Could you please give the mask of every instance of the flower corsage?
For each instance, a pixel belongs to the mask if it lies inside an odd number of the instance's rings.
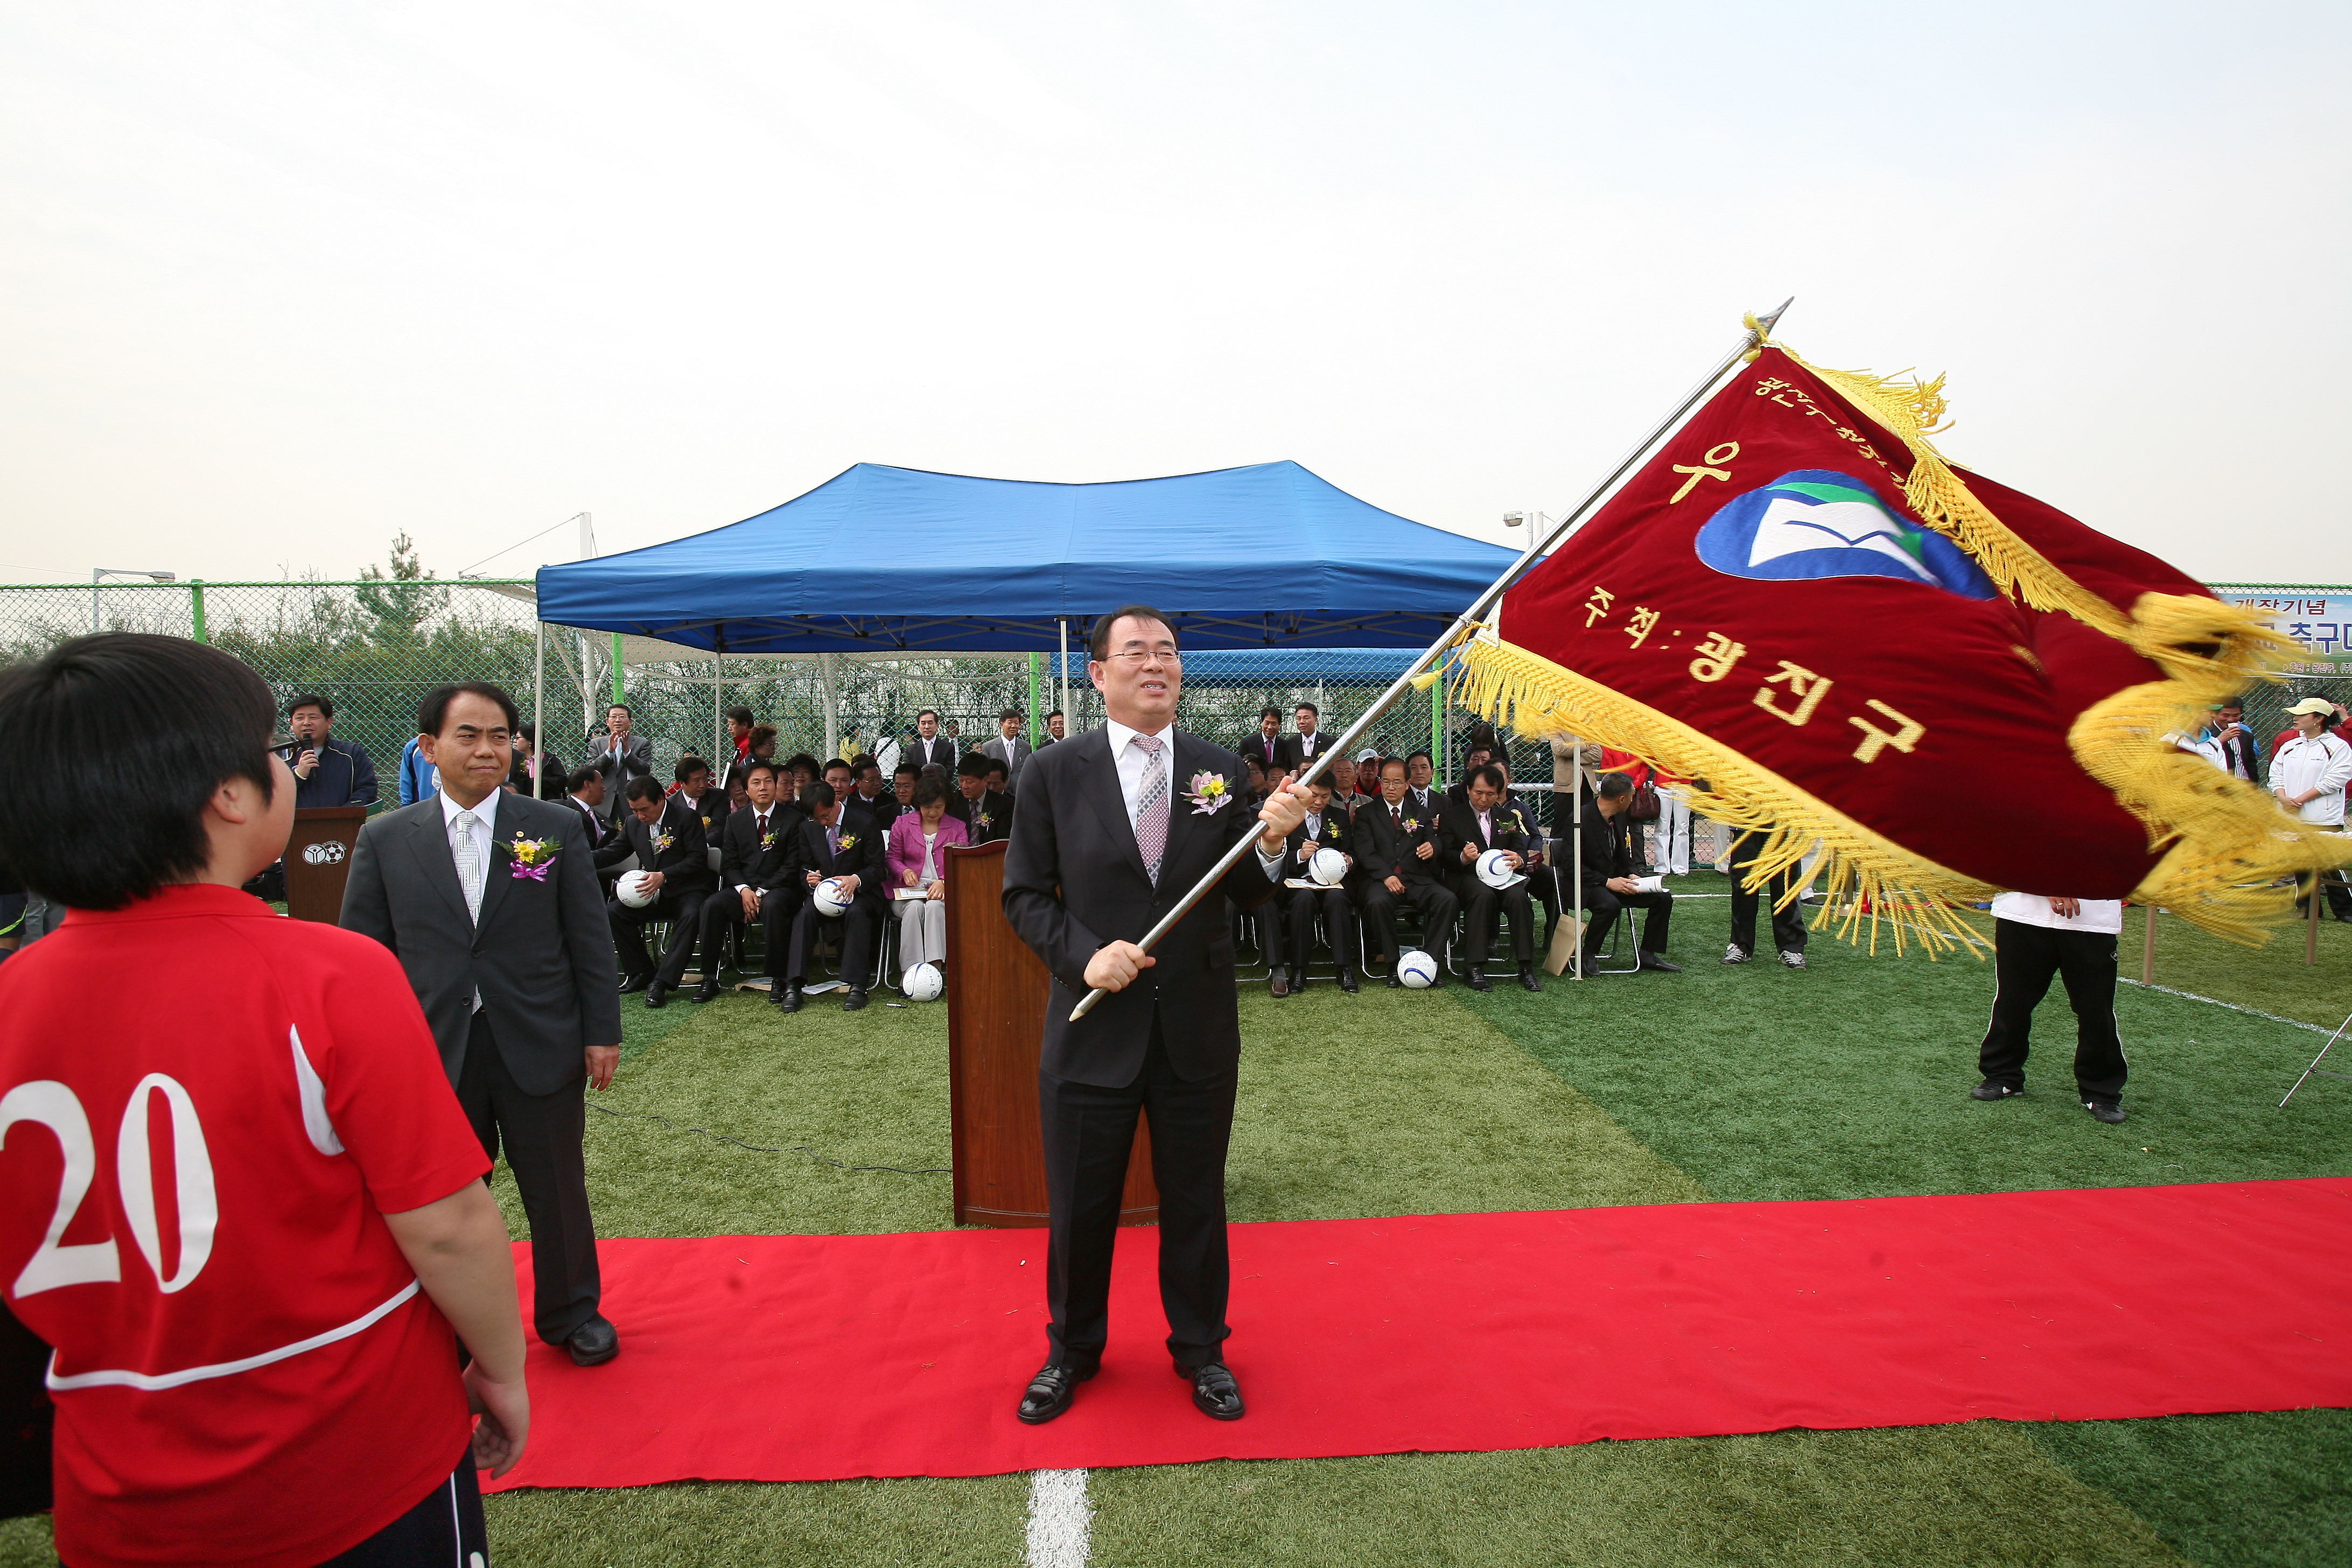
[[[842,836],[839,839],[836,853],[850,851],[857,843],[857,837],[853,834]]]
[[[508,846],[510,860],[510,875],[517,879],[527,879],[543,882],[559,852],[557,841],[547,839],[527,839],[518,834]]]
[[[1202,772],[1192,776],[1182,796],[1193,805],[1196,814],[1207,815],[1213,814],[1230,803],[1234,797],[1228,782],[1221,773]]]
[[[674,845],[676,836],[668,829],[656,829],[651,836],[651,842],[656,853],[665,852]]]

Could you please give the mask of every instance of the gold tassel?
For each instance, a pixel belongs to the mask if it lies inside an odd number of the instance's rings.
[[[1791,783],[1674,719],[1507,641],[1481,638],[1465,647],[1454,697],[1464,705],[1522,733],[1570,734],[1633,753],[1661,771],[1693,779],[1693,808],[1739,830],[1766,836],[1745,885],[1760,889],[1780,872],[1796,867],[1819,839],[1826,896],[1814,923],[1857,942],[1866,918],[1872,952],[1884,921],[1897,952],[1916,940],[1930,955],[1961,946],[1981,957],[1980,942],[1959,919],[1954,906],[1988,900],[1996,889],[1915,854]],[[1793,901],[1801,889],[1792,882],[1780,903]]]

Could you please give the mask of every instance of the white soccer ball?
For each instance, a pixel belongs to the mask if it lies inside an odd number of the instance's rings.
[[[617,879],[614,887],[615,895],[625,906],[634,909],[644,909],[654,900],[655,894],[643,887],[647,875],[644,870],[634,869],[624,873]]]
[[[1486,851],[1478,857],[1475,865],[1476,876],[1487,885],[1498,889],[1510,883],[1518,875],[1507,858],[1507,852],[1497,849]]]
[[[1324,887],[1337,886],[1342,881],[1347,868],[1345,857],[1339,851],[1326,847],[1316,850],[1309,862],[1309,875],[1312,880]]]
[[[839,879],[829,878],[820,881],[812,891],[812,902],[821,915],[831,917],[841,916],[851,905],[853,895],[846,891]]]
[[[1427,988],[1434,983],[1438,973],[1437,962],[1428,952],[1415,949],[1405,952],[1399,957],[1396,973],[1407,988]]]
[[[938,999],[943,994],[943,977],[937,965],[927,962],[909,968],[903,977],[902,989],[910,1001],[927,1002]]]

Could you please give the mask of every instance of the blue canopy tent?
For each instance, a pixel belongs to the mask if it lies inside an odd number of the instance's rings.
[[[724,528],[619,555],[541,568],[536,578],[540,617],[546,623],[644,636],[728,654],[1051,651],[1082,635],[1092,616],[1127,602],[1151,602],[1176,619],[1186,648],[1345,647],[1422,649],[1511,563],[1516,552],[1408,521],[1356,499],[1291,461],[1168,478],[1087,484],[998,480],[861,463],[781,506]]]

